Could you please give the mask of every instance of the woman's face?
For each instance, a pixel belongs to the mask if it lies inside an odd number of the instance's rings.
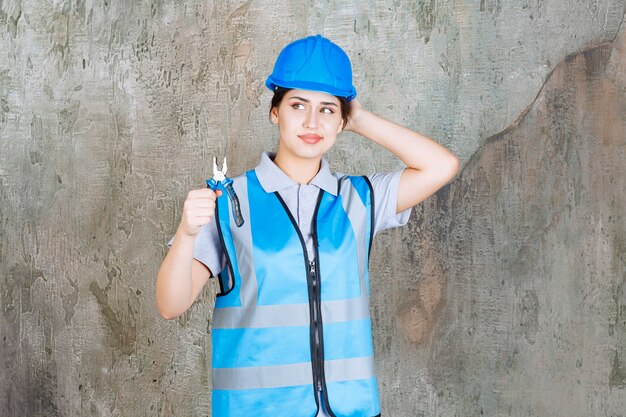
[[[278,152],[285,153],[301,158],[319,158],[334,145],[337,134],[341,131],[343,124],[339,100],[335,96],[324,93],[306,90],[298,90],[294,89],[287,92],[278,106],[271,109],[270,115],[271,121],[279,127],[280,137]]]

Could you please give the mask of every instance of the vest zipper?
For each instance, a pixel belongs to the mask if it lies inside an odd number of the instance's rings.
[[[319,294],[317,278],[316,265],[316,261],[309,261],[309,271],[312,293],[312,301],[313,335],[314,355],[315,361],[314,368],[317,372],[314,372],[315,383],[317,391],[323,391],[323,386],[321,376],[321,371],[323,364],[321,357],[322,348],[320,342],[320,325],[321,318],[318,307],[319,303]]]
[[[318,349],[317,354],[318,367],[317,371],[318,375],[318,383],[317,390],[321,393],[320,398],[324,402],[327,413],[332,417],[336,417],[329,404],[325,377],[324,360],[323,323],[321,309],[321,285],[319,261],[319,245],[317,233],[317,219],[319,208],[321,202],[322,192],[320,194],[315,212],[314,213],[312,224],[312,229],[313,247],[315,255],[315,261],[311,263],[313,276],[314,292],[313,290],[314,300],[313,307],[317,318],[315,327],[316,335],[315,341]],[[319,407],[322,408],[322,403]]]
[[[315,257],[313,261],[309,260],[307,248],[302,234],[294,217],[286,204],[278,192],[274,193],[280,202],[291,221],[294,228],[299,237],[303,249],[307,279],[310,316],[310,340],[312,365],[313,381],[314,388],[316,392],[315,399],[320,409],[324,406],[318,403],[318,397],[317,392],[321,392],[320,398],[325,404],[327,411],[331,417],[336,417],[330,408],[327,395],[326,388],[324,365],[323,330],[321,311],[321,301],[318,241],[316,224],[317,220],[317,216],[323,195],[323,190],[320,190],[314,212],[312,225],[313,231],[313,242]]]

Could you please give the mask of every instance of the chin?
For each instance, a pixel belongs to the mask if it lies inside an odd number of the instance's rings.
[[[310,152],[308,153],[300,152],[295,155],[302,159],[315,159],[320,158],[324,156],[324,153],[316,152]]]
[[[313,145],[304,143],[294,143],[288,144],[291,146],[285,146],[285,150],[294,157],[302,159],[315,159],[323,157],[333,146],[327,146],[328,143],[324,143],[323,141]]]

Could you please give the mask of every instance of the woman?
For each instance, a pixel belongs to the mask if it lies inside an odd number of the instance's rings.
[[[373,236],[379,231],[407,223],[410,209],[448,183],[459,169],[458,159],[446,149],[426,137],[377,116],[363,108],[357,100],[349,58],[340,47],[319,35],[297,40],[284,48],[265,84],[274,92],[269,119],[280,129],[277,153],[264,153],[259,167],[233,179],[243,223],[235,222],[231,198],[221,189],[195,189],[188,194],[177,233],[157,275],[156,302],[160,314],[168,320],[179,316],[190,307],[209,278],[218,274],[220,288],[212,321],[213,416],[380,416],[380,408],[374,371],[369,304],[368,260]],[[401,171],[364,177],[331,173],[323,156],[331,148],[341,130],[353,131],[394,153],[407,167]]]

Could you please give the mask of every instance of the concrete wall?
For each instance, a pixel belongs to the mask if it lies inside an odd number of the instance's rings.
[[[270,94],[262,85],[279,50],[293,38],[320,32],[342,45],[352,57],[359,98],[367,108],[437,139],[463,159],[463,170],[452,183],[414,210],[409,226],[379,235],[372,260],[372,304],[380,390],[385,416],[626,416],[626,171],[626,0],[532,0],[303,2],[226,1],[222,2],[0,1],[0,389],[0,416],[210,416],[210,318],[216,287],[212,281],[200,299],[180,320],[164,322],[154,308],[154,279],[168,240],[175,231],[186,192],[210,175],[210,157],[226,153],[232,174],[256,165],[261,151],[275,147],[276,132],[266,119]],[[397,159],[357,136],[346,133],[329,155],[332,166],[345,172],[363,173],[399,168]]]

